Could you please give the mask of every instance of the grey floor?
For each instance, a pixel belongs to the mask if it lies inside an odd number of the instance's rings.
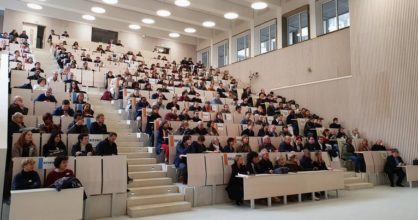
[[[142,220],[158,220],[163,219],[178,220],[197,219],[201,220],[208,219],[227,219],[254,220],[263,219],[267,220],[271,219],[312,220],[373,220],[377,219],[382,220],[418,220],[418,188],[411,188],[407,187],[401,188],[392,188],[385,186],[379,186],[372,189],[359,190],[355,191],[342,191],[339,198],[334,198],[315,202],[307,201],[300,203],[290,203],[287,205],[275,204],[270,208],[261,204],[257,204],[255,210],[251,210],[248,204],[238,207],[234,205],[228,204],[195,208],[189,212],[180,213],[140,218]],[[123,217],[107,218],[101,220],[133,220],[125,216]]]

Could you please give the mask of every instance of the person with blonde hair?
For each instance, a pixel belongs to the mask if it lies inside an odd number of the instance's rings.
[[[21,163],[22,170],[20,173],[16,174],[13,180],[12,186],[12,190],[23,190],[40,188],[41,187],[41,183],[40,178],[37,172],[35,171],[34,170],[36,162],[33,158],[25,158]]]
[[[32,132],[30,131],[26,131],[22,133],[17,141],[14,145],[12,149],[12,157],[34,157],[38,156],[38,151],[37,147],[33,141]]]
[[[237,205],[241,205],[243,202],[243,179],[236,176],[239,174],[246,175],[247,171],[246,167],[244,163],[244,158],[240,155],[236,155],[234,160],[234,164],[231,166],[232,170],[231,176],[227,185],[226,190],[230,199],[235,201]]]

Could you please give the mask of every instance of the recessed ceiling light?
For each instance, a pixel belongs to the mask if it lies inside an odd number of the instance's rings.
[[[158,13],[156,14],[162,17],[167,17],[171,15],[171,12],[167,10],[159,10],[155,13]]]
[[[135,30],[139,30],[141,27],[139,25],[135,24],[131,24],[130,26],[129,24],[129,28]]]
[[[27,7],[32,8],[30,9],[41,10],[43,7],[42,6],[37,4],[31,3],[27,3]]]
[[[185,28],[184,31],[187,33],[195,33],[196,31],[196,29],[188,27],[189,28]]]
[[[233,12],[228,12],[224,14],[224,18],[231,20],[238,18],[239,15],[237,13]]]
[[[94,16],[90,15],[83,15],[82,18],[86,20],[92,21],[96,19]]]
[[[267,3],[263,2],[255,2],[251,4],[251,8],[256,9],[254,10],[259,10],[264,9],[268,6]]]
[[[118,2],[118,0],[102,0],[104,3],[109,4],[117,4]]]
[[[93,7],[92,6],[91,11],[95,13],[102,14],[106,12],[107,11],[103,8],[99,7]]]
[[[173,38],[177,38],[181,36],[180,35],[179,33],[169,33],[169,37]]]
[[[142,22],[146,24],[153,24],[156,22],[152,19],[148,18],[144,18],[143,20],[142,18]]]
[[[191,4],[189,0],[177,0],[175,1],[175,5],[176,5],[180,7],[186,7],[190,5]]]
[[[213,27],[217,24],[215,22],[211,21],[205,21],[201,24],[205,27]]]

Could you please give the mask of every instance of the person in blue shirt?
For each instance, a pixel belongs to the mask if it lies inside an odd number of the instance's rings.
[[[36,161],[32,158],[27,158],[22,161],[21,166],[22,166],[22,170],[20,173],[16,174],[14,178],[13,179],[12,186],[12,190],[23,190],[41,188],[41,183],[40,178],[37,172],[35,171],[34,170]]]
[[[67,115],[73,117],[75,112],[74,111],[70,106],[70,104],[69,100],[63,100],[62,102],[62,106],[57,107],[54,111],[53,114],[54,116],[58,116]]]
[[[222,105],[223,105],[223,103],[219,94],[216,94],[216,95],[211,101],[212,106],[213,104]]]
[[[52,95],[52,90],[53,89],[49,88],[44,92],[46,93],[41,94],[37,97],[35,101],[40,102],[53,102],[57,103],[57,101],[54,95]]]
[[[178,170],[179,178],[179,182],[183,182],[183,184],[187,184],[187,154],[189,150],[189,148],[192,142],[191,136],[189,135],[184,135],[182,141],[177,143],[176,150],[176,154],[174,162],[175,166]]]

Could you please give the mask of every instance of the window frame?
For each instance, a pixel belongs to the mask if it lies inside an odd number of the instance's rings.
[[[255,37],[254,42],[256,45],[254,45],[254,50],[255,48],[254,55],[256,56],[268,53],[274,51],[278,49],[278,34],[277,23],[277,19],[275,18],[260,24],[254,27],[254,39]],[[268,27],[269,28],[268,41],[267,41],[261,42],[261,30],[262,30]],[[267,51],[261,53],[262,43],[266,43],[267,42]],[[275,29],[275,36],[276,37],[272,38],[272,27],[276,28]]]
[[[321,29],[322,35],[328,34],[342,29],[347,28],[351,26],[350,18],[350,14],[349,5],[348,6],[348,10],[346,14],[348,15],[348,22],[347,26],[341,27],[340,26],[340,16],[344,15],[345,14],[339,15],[339,5],[341,0],[325,0],[319,2],[320,15],[320,19],[319,23],[321,24]],[[324,11],[323,9],[324,5],[334,1],[335,3],[335,17],[327,20],[335,19],[335,30],[329,31],[328,28],[326,28],[324,17]],[[347,0],[347,4],[349,4],[349,0]]]
[[[309,5],[305,5],[301,7],[286,13],[282,16],[282,41],[283,47],[286,47],[294,45],[311,39],[311,33],[310,14],[310,10]],[[290,17],[298,15],[299,26],[299,30],[301,34],[302,33],[301,20],[301,16],[305,11],[307,14],[307,21],[308,37],[306,40],[302,40],[295,43],[293,43],[289,45],[288,38],[289,40],[288,31],[288,20]]]

